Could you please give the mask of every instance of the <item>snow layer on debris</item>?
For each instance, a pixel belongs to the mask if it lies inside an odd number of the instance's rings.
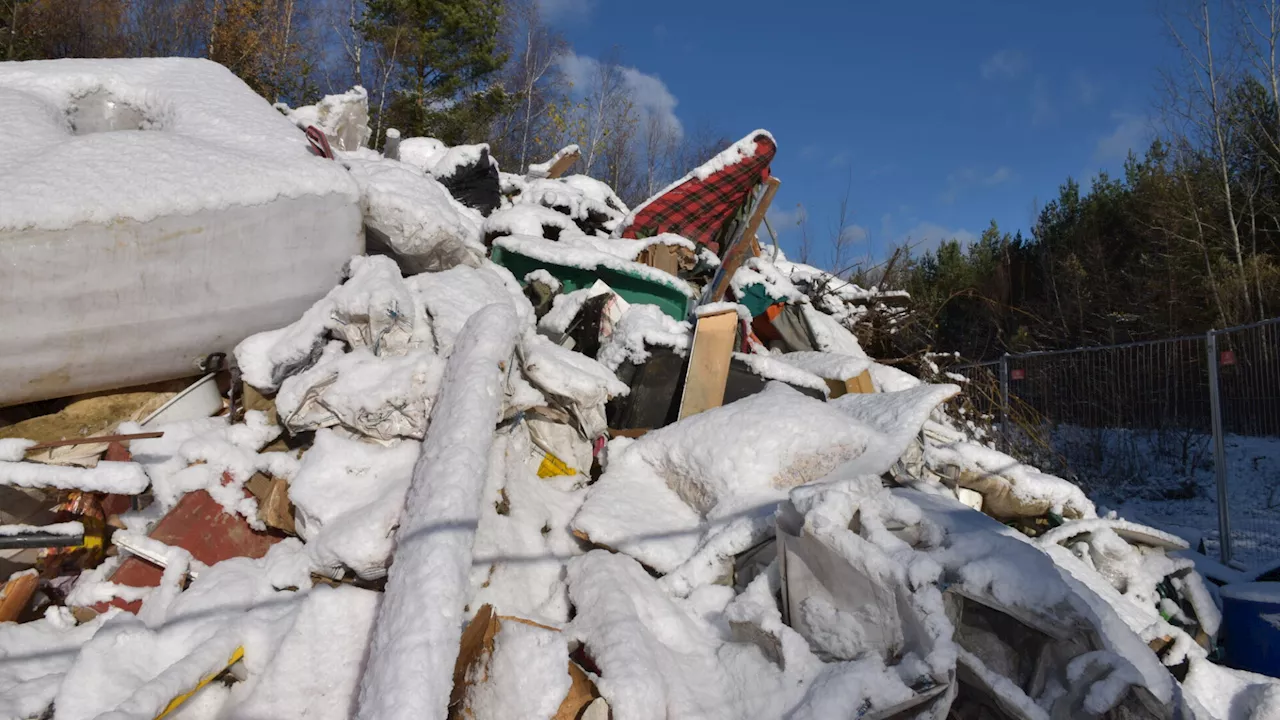
[[[733,312],[737,314],[740,320],[749,323],[752,319],[750,313],[745,306],[734,302],[724,301],[699,304],[694,310],[694,315],[699,318],[723,314],[729,312]]]
[[[359,186],[366,225],[386,236],[388,243],[397,254],[411,258],[425,269],[441,270],[459,264],[477,266],[486,253],[481,240],[480,221],[452,197],[447,189],[436,180],[403,163],[390,160],[368,161],[346,160],[351,176]]]
[[[1010,679],[988,668],[980,658],[962,648],[957,649],[959,663],[975,675],[990,689],[1000,704],[1016,709],[1027,720],[1050,720],[1050,715]]]
[[[588,199],[596,203],[603,204],[620,215],[624,215],[628,212],[628,208],[607,183],[583,174],[575,174],[560,178],[563,184],[580,192]]]
[[[858,358],[840,354],[812,351],[799,351],[773,356],[775,360],[788,364],[819,377],[843,382],[858,376],[873,364],[868,358]]]
[[[562,632],[513,620],[502,620],[498,634],[494,636],[492,653],[482,663],[472,667],[468,676],[469,685],[462,704],[469,717],[518,720],[552,720],[572,685],[568,669],[568,643]]]
[[[505,269],[486,261],[484,266],[477,268],[457,267],[441,272],[419,274],[407,279],[407,284],[430,318],[436,341],[436,352],[443,357],[447,357],[460,337],[461,330],[474,313],[492,302],[512,306],[522,327],[533,326],[534,311],[514,277]]]
[[[582,552],[578,540],[569,532],[569,523],[585,497],[585,491],[576,487],[578,479],[571,475],[540,479],[535,472],[541,456],[535,453],[526,425],[516,425],[499,433],[494,444],[488,484],[473,550],[474,556],[471,582],[473,596],[469,606],[473,609],[490,603],[499,614],[523,617],[550,624],[561,624],[569,619],[571,612],[562,561]]]
[[[575,144],[569,144],[557,151],[547,161],[539,163],[530,163],[527,169],[527,175],[531,178],[546,178],[549,174],[552,167],[563,157],[580,152],[579,146]]]
[[[607,226],[616,222],[625,212],[610,206],[608,202],[599,199],[598,194],[584,190],[581,184],[572,183],[568,177],[560,179],[534,179],[524,181],[519,194],[515,199],[515,204],[536,204],[556,210],[578,221],[603,221]]]
[[[853,467],[842,467],[842,472],[849,474],[879,475],[887,471],[903,454],[908,446],[919,434],[923,425],[935,408],[959,392],[960,388],[954,385],[924,385],[900,392],[863,394],[857,393],[847,394],[828,403],[844,415],[876,433],[867,450],[852,463]]]
[[[402,354],[409,349],[431,342],[431,330],[393,259],[379,256],[355,256],[348,263],[348,279],[307,310],[300,319],[283,328],[257,334],[243,340],[233,352],[245,382],[264,392],[275,392],[285,378],[315,363],[324,347],[327,335],[331,333],[355,347],[369,347],[377,354]]]
[[[251,679],[261,676],[290,624],[287,620],[296,609],[296,594],[286,588],[310,588],[310,577],[299,540],[288,539],[272,547],[266,557],[256,560],[233,558],[208,568],[184,591],[169,599],[150,619],[120,613],[104,624],[83,648],[62,682],[55,699],[58,719],[85,720],[92,718],[154,718],[171,699],[194,687],[199,680],[224,668],[238,646],[244,648],[244,666]]]
[[[284,380],[276,397],[276,405],[283,423],[293,432],[342,425],[357,432],[386,442],[397,437],[422,439],[443,372],[444,361],[424,348],[414,349],[401,356],[378,357],[369,348],[358,348],[349,353],[342,353],[339,342],[331,343],[315,366]]]
[[[922,381],[916,377],[897,368],[872,362],[869,367],[873,383],[879,392],[895,392],[910,389],[921,385]]]
[[[536,237],[547,237],[552,234],[547,228],[556,230],[555,237],[558,238],[583,232],[568,216],[548,208],[531,204],[521,204],[498,210],[485,219],[482,230],[485,236],[495,236],[520,235]]]
[[[539,268],[526,274],[523,279],[525,284],[530,284],[537,283],[550,288],[553,293],[558,293],[562,287],[561,281],[554,277],[545,269]]]
[[[900,680],[896,670],[883,664],[878,658],[870,657],[853,661],[827,664],[812,682],[800,705],[788,716],[788,720],[824,720],[830,718],[856,718],[871,709],[889,707],[910,699],[916,694]]]
[[[344,567],[353,569],[361,577],[369,579],[384,576],[393,548],[393,532],[398,522],[419,448],[416,442],[401,441],[385,446],[350,438],[331,430],[321,430],[316,433],[314,445],[302,458],[297,473],[289,485],[289,497],[294,505],[298,534],[307,541],[306,550],[316,566],[332,576]]]
[[[78,625],[69,608],[50,607],[42,619],[24,623],[0,623],[0,717],[9,718],[39,717],[54,698],[64,675],[75,661],[79,649],[109,620],[121,611],[114,607],[87,623]]]
[[[490,450],[501,409],[503,378],[511,362],[519,321],[509,302],[487,306],[470,318],[450,359],[443,386],[406,501],[384,599],[375,630],[369,666],[362,682],[358,718],[388,720],[443,716],[447,709],[466,596],[474,536],[490,461]]]
[[[567,631],[581,641],[601,672],[596,684],[616,720],[657,720],[670,717],[733,718],[728,681],[715,654],[715,643],[702,626],[664,594],[639,564],[629,558],[597,550],[569,562],[568,574],[571,595],[578,613]]]
[[[230,713],[231,720],[253,720],[269,718],[306,718],[310,720],[344,720],[352,715],[359,680],[364,664],[365,655],[381,595],[372,591],[345,586],[335,588],[318,586],[302,599],[286,634],[251,692]]]
[[[36,444],[37,441],[18,438],[4,438],[0,440],[0,462],[18,462],[24,459],[26,450],[30,447]]]
[[[1199,703],[1208,717],[1214,720],[1264,720],[1280,717],[1280,680],[1257,674],[1229,668],[1211,662],[1206,659],[1193,657],[1189,661],[1189,667],[1186,678],[1182,682],[1183,693]]]
[[[286,479],[293,478],[298,462],[294,455],[281,452],[258,452],[281,434],[281,428],[269,422],[265,413],[258,411],[247,411],[243,423],[228,425],[225,417],[202,419],[158,426],[165,434],[162,438],[136,440],[131,443],[132,456],[150,476],[155,502],[146,515],[154,519],[175,505],[185,493],[204,489],[229,513],[243,515],[252,527],[260,529],[266,528],[257,517],[257,500],[244,494],[244,485],[257,472]],[[121,426],[122,432],[141,432],[136,424],[126,423]]]
[[[283,103],[277,103],[275,107],[284,113],[295,125],[304,130],[310,126],[315,126],[331,139],[334,151],[347,151],[368,150],[365,145],[371,133],[368,127],[368,93],[363,86],[357,85],[346,92],[326,95],[317,104],[291,109]],[[357,128],[346,124],[351,122],[358,123],[359,132],[351,132]],[[358,147],[341,147],[345,142],[352,143]],[[388,138],[393,133],[389,129]]]
[[[523,337],[519,345],[523,370],[526,378],[541,391],[570,400],[584,407],[602,404],[612,397],[628,395],[629,388],[617,379],[611,371],[592,358],[557,345],[543,336],[530,332]]]
[[[543,262],[590,271],[602,267],[672,288],[691,298],[695,296],[695,291],[688,283],[661,270],[623,259],[614,254],[597,249],[593,245],[572,243],[572,237],[558,243],[533,236],[509,236],[495,240],[494,245],[508,251],[517,253]]]
[[[1072,518],[1096,518],[1096,508],[1080,488],[1067,480],[1043,473],[1035,468],[1023,464],[1003,453],[968,441],[942,445],[926,444],[925,459],[932,468],[954,467],[960,470],[959,484],[982,493],[984,497],[984,508],[999,515],[1036,516],[1049,512]]]
[[[440,140],[429,137],[402,138],[399,148],[399,157],[401,162],[412,166],[424,173],[430,170],[448,151],[448,147]]]
[[[766,537],[770,526],[764,521],[789,488],[818,479],[864,453],[872,440],[884,440],[877,428],[855,422],[832,405],[806,396],[780,383],[770,383],[762,392],[722,407],[711,409],[645,435],[615,457],[611,452],[607,472],[591,488],[573,526],[598,544],[624,551],[659,572],[669,573],[701,554],[703,566],[682,571],[693,582],[703,581],[715,565],[713,561],[746,549]],[[723,451],[725,438],[733,438],[734,452]]]
[[[133,462],[100,461],[94,468],[51,465],[27,462],[10,462],[0,461],[0,486],[9,486],[111,493],[126,495],[136,495],[145,490],[150,482],[141,466]]]
[[[830,392],[826,383],[822,378],[795,365],[782,361],[783,356],[762,355],[739,353],[735,352],[731,357],[746,364],[752,373],[769,380],[780,381],[792,386],[816,390],[825,396]]]
[[[749,257],[730,279],[730,284],[735,296],[741,298],[749,287],[762,284],[770,297],[780,301],[795,303],[805,301],[805,297],[788,278],[762,257]]]
[[[0,69],[0,115],[6,118],[6,134],[13,140],[0,149],[0,187],[5,187],[5,201],[0,212],[0,230],[65,229],[84,222],[107,223],[121,217],[143,222],[168,214],[183,214],[313,195],[336,195],[338,202],[355,202],[357,188],[340,166],[312,155],[303,133],[225,68],[208,60],[180,58],[61,60],[5,63]],[[120,104],[123,117],[137,111],[142,123],[119,131],[76,134],[76,123],[83,132],[103,110],[92,107],[102,98]]]
[[[1036,539],[1040,545],[1060,544],[1078,535],[1106,530],[1117,534],[1126,539],[1170,550],[1186,550],[1190,545],[1182,538],[1155,528],[1117,518],[1094,518],[1069,522],[1048,530]]]
[[[478,164],[483,154],[489,151],[489,144],[477,144],[473,145],[460,145],[451,147],[440,156],[428,171],[432,177],[441,180],[452,178],[457,172],[459,168]],[[490,165],[496,166],[497,162],[489,156]]]
[[[671,348],[683,357],[689,347],[691,326],[688,322],[675,320],[661,311],[657,306],[646,304],[634,304],[624,313],[610,336],[602,342],[596,360],[614,372],[625,362],[641,365],[647,361],[650,355],[648,347],[654,346]]]
[[[856,358],[867,358],[855,336],[832,317],[814,308],[810,303],[799,305],[819,351],[846,355]]]
[[[78,521],[72,521],[39,526],[22,524],[0,525],[0,537],[10,537],[35,533],[42,533],[65,537],[72,537],[84,535],[84,525]]]

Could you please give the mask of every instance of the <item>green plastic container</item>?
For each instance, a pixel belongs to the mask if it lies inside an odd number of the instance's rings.
[[[656,305],[666,314],[680,322],[687,318],[691,299],[679,290],[668,285],[633,274],[603,266],[588,270],[539,260],[495,244],[491,250],[490,260],[506,268],[521,282],[527,274],[538,269],[545,270],[562,283],[563,293],[591,287],[598,280],[602,281],[629,303],[644,303]]]

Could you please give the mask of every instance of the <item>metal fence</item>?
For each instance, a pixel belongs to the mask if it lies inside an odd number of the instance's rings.
[[[1076,479],[1095,497],[1124,514],[1202,541],[1206,551],[1254,568],[1280,563],[1280,323],[1279,319],[1187,337],[1092,348],[1007,355],[999,360],[948,369],[965,377],[967,411],[989,418],[1000,441],[1010,452],[1034,464]]]

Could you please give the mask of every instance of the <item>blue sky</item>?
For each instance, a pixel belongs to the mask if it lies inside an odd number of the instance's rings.
[[[1081,0],[1071,3],[969,1],[857,2],[686,0],[540,0],[547,18],[569,38],[579,58],[602,57],[616,45],[654,112],[672,112],[686,130],[706,122],[735,139],[760,126],[773,132],[780,146],[773,172],[783,181],[771,218],[788,251],[795,249],[797,203],[804,206],[821,260],[827,257],[846,183],[858,254],[882,258],[886,248],[909,237],[928,248],[944,237],[975,238],[993,218],[1006,230],[1029,230],[1036,206],[1053,198],[1068,175],[1087,182],[1100,168],[1118,172],[1129,148],[1145,148],[1159,94],[1159,69],[1175,60],[1155,4],[1147,0]]]

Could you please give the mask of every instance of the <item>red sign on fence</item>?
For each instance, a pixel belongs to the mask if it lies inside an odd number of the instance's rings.
[[[1220,366],[1232,366],[1236,364],[1236,359],[1234,351],[1230,350],[1225,350],[1220,352]]]
[[[1016,368],[1010,370],[1010,380],[1025,380],[1025,369]]]

